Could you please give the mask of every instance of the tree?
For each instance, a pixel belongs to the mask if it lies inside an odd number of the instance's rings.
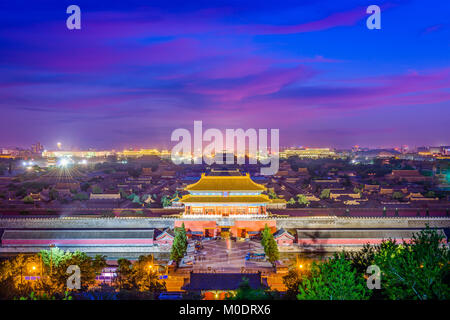
[[[305,195],[301,194],[299,194],[295,197],[297,197],[297,201],[300,206],[303,207],[308,206],[310,203],[308,199],[307,199]]]
[[[81,286],[82,290],[86,290],[89,287],[95,284],[96,276],[100,275],[102,270],[107,266],[106,261],[106,256],[97,255],[93,258],[87,255],[85,252],[76,251],[71,253],[69,258],[62,260],[59,264],[54,271],[54,277],[56,281],[65,286],[67,279],[67,274],[66,272],[69,266],[73,265],[77,265],[80,269],[81,282]]]
[[[84,193],[83,193],[79,192],[81,193],[76,193],[73,197],[74,200],[84,201],[89,199],[89,198],[88,194]]]
[[[184,223],[183,223],[181,228],[175,228],[175,235],[171,250],[171,254],[170,256],[171,260],[175,261],[177,267],[179,263],[184,256],[186,252],[188,243],[187,241],[187,237],[185,228]]]
[[[92,193],[95,194],[101,194],[103,191],[101,187],[97,185],[94,185],[92,188]]]
[[[30,196],[29,195],[23,198],[23,202],[26,204],[32,204],[34,203],[34,199]]]
[[[283,283],[287,289],[285,294],[285,298],[290,299],[295,299],[298,293],[298,290],[301,280],[300,276],[298,272],[294,270],[289,270],[289,272],[284,276],[283,277]]]
[[[390,240],[385,241],[380,245],[380,249],[374,258],[375,264],[379,266],[382,272],[381,277],[386,295],[391,299],[412,299],[417,300],[440,299],[445,300],[450,298],[449,275],[450,277],[449,252],[449,248],[443,245],[443,236],[435,231],[427,227],[426,229],[414,235],[411,242],[403,242],[403,244],[398,244],[394,241]]]
[[[354,194],[355,193],[361,193],[362,191],[362,190],[356,187],[353,189]]]
[[[172,202],[168,196],[163,196],[161,199],[161,203],[163,207],[170,207],[172,204]]]
[[[133,203],[136,203],[141,204],[140,197],[138,195],[134,195],[133,199],[132,200]]]
[[[392,197],[392,199],[397,200],[402,200],[404,198],[404,194],[402,192],[396,191],[397,192],[393,192]]]
[[[288,202],[287,200],[287,205],[291,206],[295,206],[296,202],[297,203],[294,198],[290,198]]]
[[[323,199],[329,199],[330,197],[330,189],[324,189],[321,191],[320,198]]]
[[[261,243],[263,247],[268,260],[273,264],[279,259],[279,253],[278,246],[267,224],[266,224],[261,234]]]
[[[261,244],[263,247],[264,248],[266,247],[267,239],[268,239],[270,234],[270,230],[267,224],[265,224],[265,226],[263,230],[261,232]]]
[[[369,293],[363,277],[357,274],[350,261],[346,260],[344,254],[335,254],[334,257],[329,259],[325,262],[318,264],[314,262],[311,268],[311,274],[300,282],[299,289],[299,293],[296,297],[300,300],[364,300],[369,298]]]
[[[160,283],[158,277],[158,271],[154,263],[154,259],[152,255],[141,255],[138,259],[132,266],[131,271],[131,281],[133,288],[134,288],[140,291],[148,291],[154,293],[159,293],[166,290],[164,283]]]
[[[61,262],[68,259],[72,257],[72,253],[71,252],[67,250],[67,251],[62,250],[57,247],[53,247],[48,250],[41,250],[38,254],[45,266],[48,266],[49,268],[58,267]]]
[[[365,274],[368,266],[374,264],[374,259],[376,252],[377,254],[378,247],[369,244],[365,244],[361,250],[353,251],[349,252],[343,251],[343,253],[347,259],[351,262],[352,266],[354,267],[358,274],[363,275]]]
[[[132,271],[132,263],[127,259],[121,258],[117,260],[118,265],[117,272],[116,285],[118,286],[119,290],[125,289],[130,290],[133,286],[131,277]]]
[[[30,274],[32,271],[31,269],[32,265],[36,265],[36,257],[35,255],[27,257],[21,253],[13,258],[5,261],[0,264],[0,272],[1,296],[15,296],[28,295],[33,290],[29,281],[25,281],[24,277]],[[11,291],[9,292],[3,292],[3,285]]]
[[[267,242],[266,248],[265,251],[268,259],[274,266],[275,261],[279,260],[279,253],[278,246],[272,234],[271,234]]]
[[[268,193],[269,198],[272,199],[278,199],[278,197],[276,193],[272,190],[269,190]]]
[[[431,198],[437,197],[436,196],[436,195],[434,191],[429,191],[425,193],[424,196],[424,197]]]
[[[250,286],[248,278],[244,277],[237,290],[236,291],[235,295],[227,294],[229,295],[225,298],[228,300],[265,300],[272,299],[272,297],[270,293],[265,291],[264,290],[260,288],[258,289],[254,289]]]

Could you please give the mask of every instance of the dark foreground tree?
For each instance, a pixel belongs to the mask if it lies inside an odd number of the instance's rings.
[[[369,298],[369,294],[365,280],[362,276],[357,274],[356,270],[352,267],[351,262],[346,259],[344,254],[335,254],[335,256],[322,263],[313,263],[310,276],[301,280],[299,287],[299,293],[296,297],[300,300],[364,300]]]
[[[406,242],[402,244],[398,244],[391,240],[386,241],[381,244],[380,249],[374,257],[374,262],[381,270],[381,284],[384,291],[390,299],[416,299],[420,300],[439,299],[445,300],[450,298],[450,290],[449,283],[450,281],[449,248],[444,245],[444,237],[435,230],[427,228],[415,235],[410,243]]]

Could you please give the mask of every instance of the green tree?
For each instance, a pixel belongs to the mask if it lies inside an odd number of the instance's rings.
[[[262,232],[261,237],[261,244],[263,245],[264,251],[267,257],[268,261],[272,263],[273,265],[279,258],[279,253],[278,246],[270,230],[266,223],[265,227]]]
[[[89,196],[85,193],[83,193],[79,192],[81,193],[76,193],[73,197],[74,200],[84,201],[89,199]]]
[[[324,189],[321,191],[320,198],[323,199],[329,199],[330,197],[330,189]]]
[[[309,200],[307,200],[306,196],[302,194],[299,194],[295,197],[297,197],[297,201],[298,203],[301,207],[305,207],[309,205],[310,204]]]
[[[396,191],[397,192],[393,192],[392,197],[392,199],[397,200],[402,200],[404,198],[404,194],[402,192]]]
[[[29,196],[27,196],[23,198],[23,202],[26,204],[33,204],[34,202],[33,198],[32,197],[28,195]]]
[[[141,204],[140,197],[138,195],[134,195],[133,199],[132,200],[133,203],[136,203]]]
[[[61,262],[68,259],[72,258],[72,254],[69,250],[65,251],[57,247],[53,247],[47,250],[41,250],[38,254],[42,260],[45,266],[49,267],[58,267]]]
[[[262,289],[263,288],[255,289],[251,288],[248,278],[244,277],[237,290],[236,291],[235,295],[230,294],[225,298],[228,300],[266,300],[273,299],[270,293]]]
[[[92,188],[92,193],[95,194],[101,194],[103,191],[101,187],[97,185],[94,185]]]
[[[290,198],[288,202],[287,200],[287,205],[291,206],[295,206],[297,202],[296,202],[294,198]]]
[[[163,207],[170,207],[172,204],[172,202],[168,196],[163,196],[161,199],[161,203]]]
[[[427,227],[426,229],[414,235],[411,242],[403,242],[403,244],[398,244],[391,240],[387,240],[380,245],[380,249],[374,258],[374,263],[380,267],[382,273],[381,278],[383,282],[383,287],[387,295],[391,299],[414,299],[418,300],[439,299],[445,300],[450,298],[449,277],[449,248],[443,245],[443,236],[436,231]]]
[[[314,262],[311,268],[311,275],[301,281],[299,287],[299,293],[296,297],[300,300],[364,300],[369,298],[369,294],[363,276],[357,274],[356,270],[352,267],[351,262],[347,260],[343,254],[335,254],[334,257],[329,259],[325,262],[318,264]]]
[[[67,279],[67,274],[66,272],[69,266],[73,265],[77,265],[80,269],[81,281],[81,290],[85,290],[91,286],[95,284],[96,276],[100,275],[102,270],[107,266],[106,261],[106,256],[97,255],[93,258],[87,255],[86,253],[78,251],[72,252],[70,258],[62,260],[59,264],[54,271],[54,277],[56,281],[65,286]]]
[[[261,232],[261,244],[263,247],[264,248],[266,247],[267,241],[271,233],[269,228],[267,224],[265,224],[265,226],[263,230]]]
[[[274,265],[274,264],[278,259],[279,261],[279,253],[278,246],[272,234],[268,239],[266,249],[266,254],[269,261]]]
[[[374,246],[369,244],[365,244],[361,250],[353,251],[349,252],[343,251],[344,256],[350,261],[352,265],[356,270],[358,274],[363,275],[366,273],[367,267],[374,264],[374,258],[376,253],[379,248],[378,246]]]
[[[272,199],[278,199],[278,195],[272,190],[269,190],[268,193],[269,198]]]
[[[184,256],[186,252],[188,243],[187,241],[187,237],[185,228],[184,223],[183,223],[181,228],[175,228],[175,235],[171,250],[171,254],[170,256],[171,260],[175,261],[177,267],[179,263]]]
[[[424,196],[424,197],[431,198],[437,197],[436,196],[436,195],[434,191],[429,191],[425,193]]]

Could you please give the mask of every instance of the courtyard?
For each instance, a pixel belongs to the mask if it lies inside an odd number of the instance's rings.
[[[249,253],[264,253],[263,247],[258,240],[235,241],[230,239],[221,239],[219,240],[201,240],[203,248],[196,252],[195,249],[188,250],[188,255],[183,261],[186,266],[192,266],[193,272],[229,272],[256,271],[269,272],[273,269],[271,263],[267,261],[246,261],[245,256]],[[194,246],[194,241],[189,246]]]

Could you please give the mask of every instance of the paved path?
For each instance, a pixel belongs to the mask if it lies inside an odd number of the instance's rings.
[[[257,253],[263,253],[263,249],[261,245],[258,241],[242,241],[244,242],[228,240],[207,240],[202,242],[204,248],[198,253],[191,254],[194,260],[193,264],[193,268],[195,272],[204,271],[229,272],[241,272],[242,268],[254,270],[267,271],[271,269],[271,265],[268,261],[260,262],[253,262],[245,261],[245,256],[248,252]]]

